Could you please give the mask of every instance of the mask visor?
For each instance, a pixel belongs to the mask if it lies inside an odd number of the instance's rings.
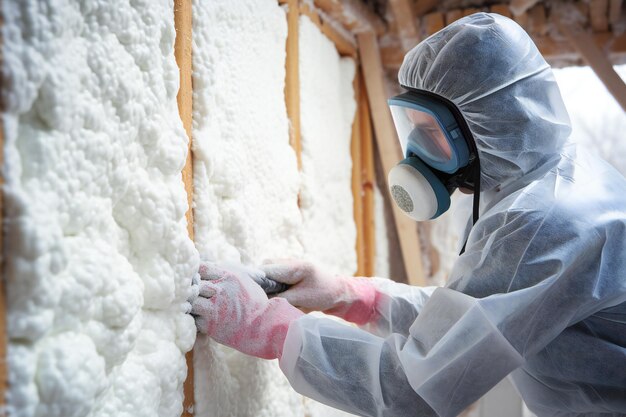
[[[451,161],[453,152],[445,131],[435,117],[428,112],[412,108],[391,104],[390,108],[396,129],[399,137],[402,144],[406,144],[403,150],[405,153],[410,150],[414,150],[419,157],[429,162],[433,162],[437,165],[445,165]]]

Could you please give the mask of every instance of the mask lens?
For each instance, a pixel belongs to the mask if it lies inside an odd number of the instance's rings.
[[[419,110],[395,105],[390,106],[396,128],[401,141],[415,149],[421,154],[417,155],[438,163],[445,163],[451,160],[452,154],[452,150],[445,134],[437,120],[431,114]]]

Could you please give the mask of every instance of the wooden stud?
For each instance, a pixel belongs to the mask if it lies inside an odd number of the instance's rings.
[[[377,41],[376,34],[372,32],[357,33],[358,46],[362,64],[367,94],[373,120],[376,142],[384,171],[389,172],[402,158],[402,153],[397,139],[395,130],[386,100],[384,80],[384,74]],[[410,284],[419,285],[424,285],[424,277],[420,246],[417,229],[415,222],[405,215],[394,204],[393,217],[398,235],[407,277]]]
[[[462,10],[464,18],[466,16],[467,16],[471,15],[475,13],[481,12],[483,10],[476,8],[470,8]]]
[[[193,160],[191,147],[192,135],[192,107],[193,103],[192,88],[192,0],[175,0],[174,7],[174,17],[176,33],[174,51],[180,74],[180,86],[177,98],[179,112],[188,140],[188,146],[187,159],[182,172],[182,176],[188,200],[188,209],[186,213],[188,236],[193,240],[194,236],[193,223]],[[193,416],[194,394],[193,350],[186,354],[187,370],[187,376],[183,388],[184,396],[182,417],[189,417]]]
[[[427,36],[429,36],[435,33],[444,28],[445,24],[444,17],[443,13],[436,12],[428,14],[423,17],[423,26]]]
[[[499,14],[506,17],[511,18],[513,17],[512,13],[508,5],[509,4],[497,4],[491,6],[490,11],[493,13]]]
[[[286,44],[286,70],[285,97],[287,112],[290,123],[290,143],[296,154],[297,159],[298,169],[301,170],[302,164],[301,130],[300,117],[300,104],[299,56],[299,42],[298,38],[299,26],[299,17],[300,13],[298,0],[288,0],[287,20],[288,24],[288,32]]]
[[[591,19],[591,29],[595,32],[606,32],[609,28],[609,0],[591,0],[591,3],[589,3],[589,15]]]
[[[610,0],[609,7],[609,22],[612,28],[618,23],[622,15],[622,10],[623,0]]]
[[[439,3],[438,0],[416,0],[414,8],[414,14],[416,18],[420,18],[427,13],[433,10],[437,5]]]
[[[420,39],[417,30],[413,16],[412,8],[408,0],[389,0],[389,5],[395,18],[395,21],[397,25],[397,32],[403,47],[404,51],[408,51],[418,44]]]
[[[364,234],[363,198],[362,185],[363,179],[362,177],[363,171],[361,162],[362,158],[360,108],[360,99],[361,93],[360,91],[359,72],[357,69],[353,83],[354,95],[357,106],[354,117],[352,127],[351,148],[352,170],[352,180],[353,212],[356,229],[356,240],[357,270],[355,276],[365,276],[365,257]]]
[[[350,37],[346,36],[341,32],[337,31],[333,25],[329,24],[326,20],[322,20],[322,24],[321,29],[322,33],[335,45],[335,47],[341,56],[348,56],[352,57],[356,59],[357,53],[356,41],[352,34],[348,33]]]
[[[362,159],[361,164],[362,169],[363,213],[364,241],[364,272],[365,276],[372,276],[376,275],[375,265],[376,261],[375,207],[374,192],[374,185],[376,182],[375,174],[374,147],[371,124],[371,118],[364,80],[362,74],[359,78],[361,95],[360,93],[359,101],[361,142],[361,155]]]
[[[338,0],[315,0],[314,3],[316,7],[320,9],[326,13],[332,14],[337,13],[343,13],[343,8],[342,3]]]
[[[445,25],[449,25],[455,21],[463,17],[463,13],[461,9],[457,9],[446,12],[445,17]]]
[[[513,17],[514,21],[518,23],[522,28],[527,29],[528,29],[529,23],[529,18],[528,13],[524,12],[524,13],[517,15],[514,14]]]
[[[572,28],[566,24],[561,24],[558,29],[568,38],[575,48],[577,48],[581,55],[584,59],[594,71],[598,77],[604,84],[607,89],[614,97],[621,107],[626,111],[626,85],[614,69],[612,64],[605,54],[594,41],[593,36],[586,32]]]
[[[308,17],[320,30],[321,32],[322,26],[322,21],[319,15],[316,10],[311,8],[308,3],[302,3],[299,7],[299,11],[300,15],[304,15]]]
[[[529,24],[530,32],[534,35],[544,36],[548,32],[548,28],[545,8],[542,4],[538,4],[529,10]]]
[[[350,56],[356,59],[357,52],[356,45],[356,41],[353,35],[347,31],[340,31],[335,28],[337,27],[330,22],[327,15],[320,14],[317,9],[311,8],[307,3],[302,3],[299,9],[299,13],[308,17],[318,28],[335,46],[335,47],[341,56]]]

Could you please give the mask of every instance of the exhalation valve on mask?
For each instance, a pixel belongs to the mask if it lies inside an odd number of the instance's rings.
[[[450,205],[450,194],[443,182],[417,157],[411,156],[402,161],[391,170],[388,175],[388,182],[391,196],[400,209],[407,215],[418,222],[436,218],[449,209]]]

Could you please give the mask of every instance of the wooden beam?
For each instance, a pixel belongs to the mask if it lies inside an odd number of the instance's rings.
[[[437,6],[439,2],[438,0],[416,0],[414,8],[414,14],[416,18],[419,18],[433,10]]]
[[[360,111],[361,155],[362,159],[361,164],[362,169],[363,211],[364,241],[364,260],[365,258],[364,272],[366,276],[372,276],[376,275],[375,265],[376,263],[376,240],[374,186],[376,182],[375,172],[374,151],[374,147],[371,124],[371,117],[364,79],[361,73],[359,80],[360,84],[359,111]]]
[[[518,23],[521,27],[527,30],[529,25],[529,18],[528,13],[524,12],[522,13],[517,15],[513,14],[513,20]]]
[[[336,26],[342,26],[336,22],[331,22],[329,16],[323,12],[321,12],[314,8],[312,8],[306,3],[301,3],[299,10],[300,14],[308,17],[318,28],[335,46],[340,55],[345,56],[349,56],[356,58],[357,52],[356,41],[353,35],[349,32],[345,30],[338,30]]]
[[[563,60],[577,60],[580,56],[578,51],[571,43],[564,40],[557,40],[550,36],[546,35],[532,38],[542,54],[548,61]],[[626,57],[626,33],[616,36],[611,32],[593,34],[593,39],[596,45],[601,49],[607,52],[612,60],[619,62]],[[381,48],[381,54],[385,68],[392,69],[398,69],[403,62],[404,52],[399,48],[391,46]]]
[[[604,32],[608,31],[609,22],[608,18],[608,14],[609,0],[592,0],[589,4],[589,10],[592,30],[595,32]]]
[[[400,39],[404,51],[408,51],[419,43],[419,37],[413,14],[411,5],[409,4],[409,0],[389,0],[388,4],[391,8],[393,14],[397,25],[397,33]]]
[[[573,4],[574,8],[577,10],[579,19],[578,23],[583,26],[589,22],[590,18],[590,8],[587,2],[580,1]],[[555,18],[559,19],[559,16],[555,16]],[[556,13],[553,11],[552,16]]]
[[[462,11],[464,17],[467,16],[477,13],[481,11],[481,9],[477,8],[469,8]]]
[[[598,77],[604,84],[607,89],[614,97],[621,107],[626,111],[626,84],[615,71],[612,64],[603,51],[596,44],[591,34],[565,24],[560,24],[559,29],[570,41],[579,52],[584,59],[594,71]]]
[[[509,7],[513,15],[514,16],[518,16],[523,14],[536,4],[537,4],[539,0],[511,0]]]
[[[623,0],[610,0],[609,9],[609,22],[612,28],[617,24],[622,16],[622,10]]]
[[[546,12],[545,8],[543,4],[537,4],[529,10],[528,14],[529,16],[529,32],[536,36],[543,36],[547,34],[548,30]]]
[[[174,16],[176,35],[174,48],[175,58],[179,68],[180,76],[180,85],[177,97],[177,101],[179,112],[188,140],[188,149],[186,162],[182,172],[182,177],[187,195],[188,205],[186,216],[188,233],[190,238],[194,240],[193,219],[193,160],[191,147],[192,135],[192,107],[193,103],[192,88],[192,0],[174,0]],[[193,351],[186,353],[187,375],[183,388],[184,396],[182,417],[193,417],[194,397],[194,384]]]
[[[497,4],[491,6],[490,11],[493,13],[499,14],[506,17],[511,18],[513,17],[512,13],[508,5],[506,4]]]
[[[308,3],[302,3],[299,7],[299,11],[300,15],[304,15],[308,17],[320,30],[321,32],[322,26],[322,22],[320,17],[316,10],[311,8]]]
[[[458,9],[457,9],[446,12],[445,17],[445,24],[448,25],[463,17],[463,15],[462,10]]]
[[[326,13],[343,13],[343,8],[342,3],[338,0],[315,0],[314,3],[316,7],[322,10]]]
[[[298,0],[288,0],[287,20],[288,26],[288,33],[286,43],[286,68],[285,97],[287,112],[290,123],[290,143],[296,154],[297,159],[298,169],[301,170],[302,164],[301,130],[300,111],[300,103],[299,56],[299,4]]]
[[[353,213],[356,229],[356,240],[357,270],[354,276],[366,276],[365,269],[364,223],[363,206],[363,195],[362,184],[363,180],[361,135],[360,106],[361,106],[360,99],[361,94],[359,78],[360,78],[358,69],[353,80],[354,97],[357,104],[352,126],[351,146],[352,176]]]
[[[379,52],[376,34],[372,32],[364,32],[357,35],[358,46],[362,64],[367,94],[373,119],[375,135],[379,153],[384,171],[389,172],[402,158],[402,153],[397,139],[395,130],[386,100],[384,81],[384,72]],[[394,221],[398,235],[404,263],[409,283],[416,285],[424,285],[424,276],[419,239],[415,222],[405,215],[394,204],[393,213]]]
[[[314,3],[317,6],[326,13],[334,20],[341,23],[347,30],[353,33],[368,31],[373,31],[380,36],[384,34],[387,30],[387,25],[384,20],[368,7],[360,0],[341,0],[339,3],[340,7],[330,2],[322,0]]]
[[[429,13],[423,17],[423,25],[426,35],[429,36],[437,32],[445,27],[444,14],[439,12]]]

